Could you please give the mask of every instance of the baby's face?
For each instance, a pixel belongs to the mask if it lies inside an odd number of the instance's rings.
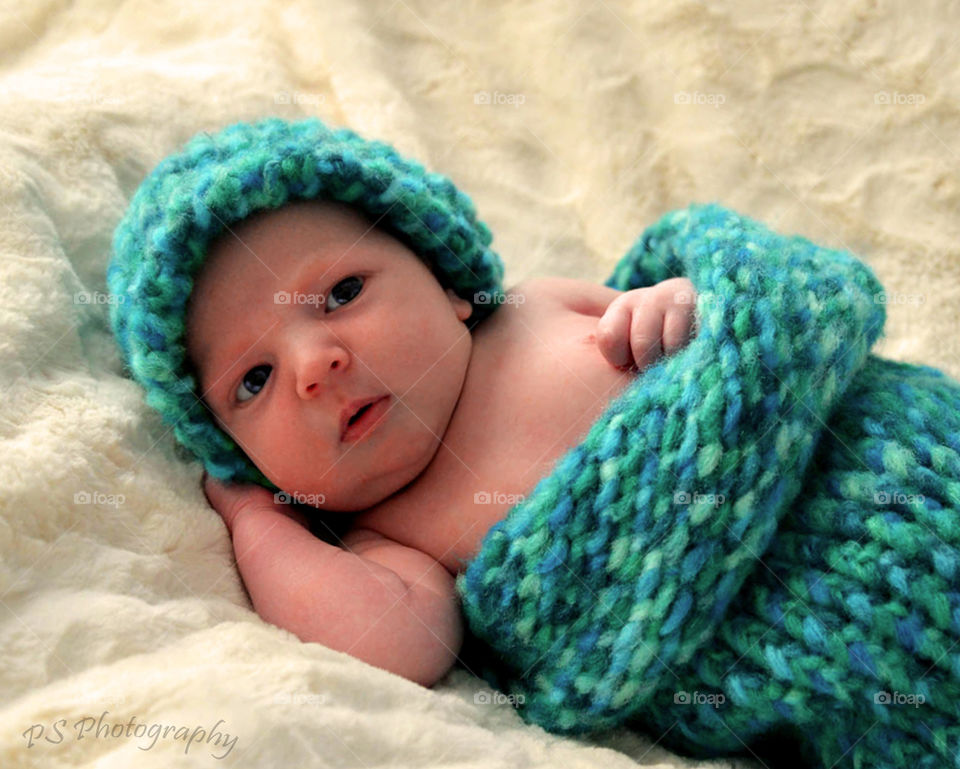
[[[287,492],[315,496],[308,502],[326,510],[364,511],[406,485],[424,470],[436,453],[460,396],[472,350],[471,335],[464,323],[472,313],[470,303],[443,289],[429,269],[403,243],[377,228],[349,205],[317,200],[297,202],[251,216],[226,231],[213,243],[187,307],[187,352],[197,374],[203,399],[219,424],[273,483]],[[356,400],[389,395],[379,423],[358,440],[341,440],[341,413]]]

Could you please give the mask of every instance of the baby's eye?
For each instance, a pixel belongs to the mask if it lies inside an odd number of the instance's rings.
[[[328,307],[331,299],[341,300],[346,303],[352,300],[361,290],[363,283],[363,278],[360,276],[351,276],[336,284],[330,292],[327,298],[328,305],[327,309],[337,309]]]
[[[272,368],[271,366],[264,364],[253,368],[246,373],[237,389],[236,394],[237,401],[244,402],[251,400],[254,395],[258,394],[265,384]],[[331,299],[345,304],[355,298],[362,288],[364,282],[362,276],[351,276],[336,284],[330,292],[327,298],[328,310]],[[245,391],[249,397],[242,397]]]
[[[236,397],[239,402],[245,402],[249,400],[262,389],[272,367],[264,364],[255,367],[246,373],[236,391]],[[240,397],[245,387],[248,388],[247,392],[251,393],[251,397],[246,398]]]

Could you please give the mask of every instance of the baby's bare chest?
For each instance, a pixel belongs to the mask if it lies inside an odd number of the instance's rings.
[[[357,518],[355,522],[400,543],[430,554],[456,575],[475,554],[486,532],[537,485],[567,449],[578,444],[612,399],[624,390],[635,374],[617,370],[601,354],[594,339],[599,318],[575,313],[534,292],[526,294],[524,304],[504,304],[475,331],[474,347],[461,398],[438,452],[429,467],[407,488]]]

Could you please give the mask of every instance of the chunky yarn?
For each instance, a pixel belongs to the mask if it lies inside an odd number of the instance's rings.
[[[747,217],[710,203],[670,212],[646,230],[617,266],[606,285],[625,291],[684,274],[696,287],[699,333],[686,347],[643,371],[530,494],[492,527],[456,584],[470,632],[462,659],[492,685],[511,696],[523,719],[555,733],[577,734],[630,723],[680,754],[704,757],[751,753],[760,740],[791,739],[811,767],[960,767],[960,384],[933,368],[889,361],[868,353],[886,322],[883,289],[870,269],[845,251],[819,247],[803,237],[779,235]]]
[[[441,284],[472,303],[471,328],[491,313],[502,297],[503,261],[489,247],[493,237],[485,224],[477,219],[472,201],[448,179],[401,155],[387,143],[363,139],[348,128],[331,129],[315,117],[293,122],[270,116],[255,123],[237,122],[212,135],[199,132],[178,152],[164,158],[139,186],[114,234],[112,258],[107,270],[107,287],[116,300],[110,304],[110,324],[130,374],[146,391],[146,402],[160,413],[181,446],[204,463],[207,473],[224,481],[256,483],[277,490],[227,433],[221,430],[201,400],[197,379],[185,351],[185,316],[188,299],[212,241],[232,224],[262,210],[275,209],[292,200],[321,198],[352,204],[404,242],[429,265]]]

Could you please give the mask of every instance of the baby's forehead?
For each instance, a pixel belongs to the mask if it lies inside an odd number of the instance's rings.
[[[413,250],[387,227],[361,217],[353,231],[348,233],[343,210],[323,219],[323,227],[316,227],[310,220],[315,212],[298,205],[295,210],[284,207],[271,212],[266,216],[255,216],[225,229],[208,244],[206,257],[193,277],[193,283],[186,309],[188,331],[196,327],[209,325],[222,308],[269,303],[275,300],[273,293],[261,291],[264,281],[288,292],[311,281],[318,270],[323,276],[337,274],[359,263],[387,266],[397,264],[407,256],[418,260],[429,268],[429,261]],[[200,340],[191,339],[193,349],[203,360],[212,345],[198,345]]]
[[[382,251],[371,247],[406,243],[405,239],[384,223],[373,220],[363,212],[342,204],[335,206],[323,201],[318,207],[304,205],[313,201],[301,201],[269,211],[261,211],[242,221],[227,227],[207,245],[207,256],[198,274],[210,272],[219,261],[262,263],[267,267],[271,261],[279,262],[328,260],[331,264],[378,256]]]

